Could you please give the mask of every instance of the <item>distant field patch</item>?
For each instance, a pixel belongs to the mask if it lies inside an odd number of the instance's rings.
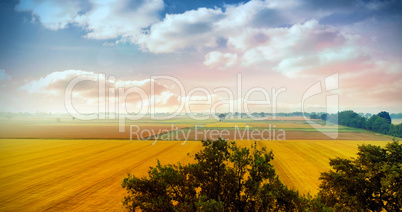
[[[392,119],[392,124],[401,124],[402,123],[402,119]]]
[[[296,128],[301,129],[308,128],[312,128],[309,124],[302,121],[296,122],[291,121],[271,122],[268,121],[268,122],[263,123],[265,122],[251,123],[252,128],[253,127],[260,128],[267,128],[271,126],[272,129],[274,127],[280,129]]]
[[[243,128],[245,127],[250,124],[247,123],[241,122],[215,122],[217,123],[212,123],[204,125],[203,127],[210,128],[234,128],[236,127]]]

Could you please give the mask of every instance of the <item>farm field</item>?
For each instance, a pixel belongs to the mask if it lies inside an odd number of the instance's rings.
[[[279,117],[275,120],[269,119],[254,120],[250,119],[217,121],[213,119],[201,120],[194,120],[187,117],[180,117],[175,119],[159,121],[160,120],[143,119],[139,121],[127,121],[124,128],[126,132],[119,132],[119,124],[117,120],[107,120],[87,121],[73,120],[65,118],[58,121],[54,118],[31,118],[4,120],[0,120],[0,138],[10,139],[15,138],[21,138],[28,139],[32,138],[55,139],[130,139],[130,137],[134,139],[186,140],[200,140],[206,138],[216,138],[220,136],[231,140],[246,139],[281,140],[326,140],[332,138],[322,132],[331,134],[337,131],[337,140],[391,140],[391,137],[382,135],[365,130],[335,125],[325,125],[319,126],[319,130],[312,127],[301,117]],[[250,136],[252,130],[259,130],[263,134]],[[217,130],[222,133],[214,134]],[[160,136],[166,134],[165,138]]]
[[[105,140],[53,139],[0,139],[0,211],[124,211],[121,201],[126,191],[120,187],[123,178],[129,173],[139,176],[146,174],[149,166],[155,165],[157,158],[163,163],[175,163],[179,161],[186,164],[192,160],[186,153],[193,154],[201,148],[201,143],[197,141],[188,141],[183,146],[181,141],[159,141],[154,145],[149,141]],[[288,140],[286,141],[258,141],[258,146],[264,146],[273,150],[275,157],[273,163],[281,180],[290,187],[298,189],[302,193],[316,193],[319,184],[318,179],[320,173],[329,169],[329,159],[337,156],[347,158],[356,155],[358,144],[368,143],[383,146],[388,142],[386,141],[320,140]],[[253,141],[236,141],[243,146],[251,145]]]
[[[347,158],[355,156],[359,144],[368,143],[383,146],[393,138],[359,129],[333,125],[323,125],[316,129],[299,117],[287,117],[283,119],[268,119],[254,120],[250,119],[217,121],[213,119],[195,120],[184,117],[162,121],[147,119],[136,121],[127,121],[125,127],[126,132],[120,133],[117,120],[80,121],[69,118],[34,118],[15,118],[10,120],[0,119],[0,211],[124,211],[121,201],[126,192],[121,186],[122,179],[129,173],[139,176],[146,175],[149,167],[155,165],[158,158],[162,163],[188,163],[193,159],[186,154],[193,154],[201,149],[201,139],[223,137],[230,140],[235,140],[240,146],[250,146],[255,139],[260,147],[266,146],[268,150],[273,150],[275,157],[273,163],[280,178],[286,185],[299,191],[304,194],[317,192],[320,173],[329,169],[329,159],[337,156]],[[334,133],[338,130],[338,138],[333,140],[321,132]],[[251,131],[264,131],[270,135],[254,135]],[[283,141],[274,135],[284,131]],[[136,129],[137,133],[130,132],[130,124]],[[250,134],[255,136],[250,140]]]

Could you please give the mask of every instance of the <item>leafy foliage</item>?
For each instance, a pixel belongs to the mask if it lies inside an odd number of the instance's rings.
[[[324,114],[321,114],[320,118],[325,121],[328,119],[328,114],[326,113],[322,113]]]
[[[320,119],[320,116],[314,113],[312,114],[311,114],[309,118],[312,119]]]
[[[301,210],[307,206],[308,202],[296,192],[288,188],[280,182],[271,163],[274,156],[272,152],[268,152],[265,148],[258,149],[255,143],[251,148],[241,148],[221,138],[214,141],[208,140],[202,141],[203,149],[194,155],[196,163],[184,165],[162,165],[158,162],[156,167],[150,169],[147,177],[138,178],[130,175],[124,179],[122,186],[127,189],[129,195],[124,198],[123,204],[132,211],[139,207],[142,211],[269,211],[273,210],[284,211]]]
[[[366,129],[384,134],[388,134],[391,126],[391,124],[389,124],[387,120],[377,115],[374,115],[368,119],[366,125]]]
[[[391,122],[391,117],[389,113],[385,111],[381,111],[378,115],[378,116],[387,120],[388,124],[391,124],[392,120]]]
[[[358,128],[365,129],[375,132],[402,138],[402,124],[395,125],[391,123],[391,118],[388,112],[382,111],[378,115],[374,115],[367,119],[364,117],[354,112],[354,111],[349,110],[347,111],[343,111],[336,114],[332,114],[326,117],[331,122],[346,126]]]
[[[338,120],[339,124],[351,127],[362,128],[364,129],[366,125],[366,120],[365,118],[360,116],[356,113],[354,111],[350,111],[343,111],[339,113],[338,114]]]
[[[333,170],[321,174],[320,180],[322,181],[319,194],[320,201],[325,205],[332,208],[336,211],[402,211],[402,145],[395,141],[387,144],[385,148],[371,145],[365,145],[359,146],[358,158],[352,160],[339,158],[329,160]]]
[[[156,167],[151,167],[147,177],[140,178],[129,175],[123,181],[122,186],[127,189],[128,194],[124,199],[123,204],[131,211],[138,209],[145,211],[402,211],[402,145],[395,141],[388,144],[383,148],[371,145],[363,145],[358,147],[359,152],[356,159],[335,158],[330,160],[332,170],[322,173],[320,178],[321,182],[320,190],[317,196],[300,196],[296,191],[289,189],[279,180],[271,163],[274,157],[272,151],[268,152],[265,148],[259,149],[255,143],[249,148],[241,148],[231,142],[221,139],[213,141],[209,140],[202,141],[203,149],[194,155],[195,163],[184,165],[162,165],[158,162]]]
[[[397,125],[391,125],[390,129],[389,134],[393,136],[402,138],[402,123],[401,123]]]

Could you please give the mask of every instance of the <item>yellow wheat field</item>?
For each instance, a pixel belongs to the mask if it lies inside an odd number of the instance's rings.
[[[155,165],[157,157],[162,163],[175,163],[179,161],[186,164],[192,160],[186,153],[194,153],[202,147],[200,142],[190,141],[182,145],[181,141],[160,141],[153,145],[148,141],[102,140],[68,140],[34,139],[0,139],[0,211],[124,211],[121,201],[126,191],[120,187],[121,181],[129,172],[138,176],[147,175],[148,167]],[[349,157],[356,155],[358,144],[369,143],[384,146],[387,141],[360,141],[292,140],[290,141],[259,141],[258,145],[274,150],[275,158],[273,163],[281,180],[290,187],[297,189],[303,193],[311,192],[313,194],[317,193],[319,172],[329,170],[328,159],[336,156]],[[238,141],[241,146],[251,145],[252,141]]]

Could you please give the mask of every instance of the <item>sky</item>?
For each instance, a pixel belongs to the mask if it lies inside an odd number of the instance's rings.
[[[377,113],[384,110],[394,113],[402,113],[402,0],[303,0],[253,0],[249,1],[175,0],[102,0],[72,1],[52,0],[0,1],[0,112],[72,112],[67,106],[72,105],[76,113],[110,112],[121,111],[133,113],[144,112],[245,112],[281,112],[308,111],[330,112],[336,109],[370,113]],[[80,81],[73,85],[74,78]]]

